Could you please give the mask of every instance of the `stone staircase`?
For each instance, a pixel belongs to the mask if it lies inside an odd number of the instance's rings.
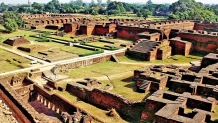
[[[175,101],[182,104],[188,99],[184,97],[178,97]],[[185,105],[185,104],[184,103],[184,105]]]
[[[143,90],[143,91],[147,89],[147,86],[148,88],[151,83],[150,81],[145,81],[139,86],[139,90]]]

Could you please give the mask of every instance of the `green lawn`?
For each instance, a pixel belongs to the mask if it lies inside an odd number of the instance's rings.
[[[60,47],[61,50],[69,53],[77,54],[82,55],[80,54],[85,54],[89,53],[94,52],[94,51],[81,48],[77,47],[66,46],[64,47]]]
[[[150,93],[141,93],[137,92],[136,88],[136,84],[135,83],[132,79],[133,79],[132,75],[134,74],[132,73],[130,73],[124,76],[119,78],[111,79],[111,82],[114,86],[113,90],[110,91],[119,95],[121,95],[128,99],[135,101],[141,101]],[[110,81],[108,80],[103,80],[105,81],[101,81],[104,85],[106,84],[110,84]]]
[[[44,50],[53,49],[59,49],[61,51],[74,54],[82,54],[94,52],[91,50],[89,50],[77,47],[68,46],[64,44],[53,42],[34,42],[33,44],[23,45],[23,47],[27,47],[29,48],[33,47],[38,46],[44,47]],[[38,52],[38,51],[31,53],[32,55]]]
[[[92,42],[87,44],[95,46],[104,47],[106,45],[113,45],[113,44],[101,42]]]
[[[69,74],[68,74],[71,78],[79,80],[78,79],[88,78],[89,77],[98,79],[98,80],[103,83],[100,86],[101,89],[105,89],[107,83],[108,84],[112,84],[114,87],[114,89],[110,91],[112,92],[121,95],[131,100],[137,101],[141,101],[147,94],[143,93],[140,93],[136,92],[136,88],[135,83],[136,82],[132,81],[133,71],[138,68],[143,67],[139,65],[129,65],[116,63],[111,61],[106,61],[108,62],[104,62],[96,64],[89,66],[78,68],[70,70]],[[60,86],[67,86],[65,85],[69,82],[63,82],[65,81],[58,83]],[[111,81],[104,75],[102,74],[106,74],[109,77]]]
[[[70,70],[68,75],[73,78],[79,78],[96,77],[106,77],[102,74],[107,74],[109,76],[116,75],[118,79],[119,75],[120,75],[131,72],[132,73],[134,72],[132,71],[142,66],[138,65],[132,65],[120,64],[115,62],[109,61],[106,62],[104,62],[96,64],[90,66],[82,67]]]
[[[30,61],[27,59],[22,57],[9,52],[2,49],[0,49],[0,73],[5,72],[6,72],[19,69],[29,67],[30,65]],[[10,63],[9,61],[10,59]],[[19,63],[20,62],[22,63]]]

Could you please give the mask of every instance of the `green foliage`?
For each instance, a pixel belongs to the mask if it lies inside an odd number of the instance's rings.
[[[79,55],[80,57],[84,57],[85,56],[97,54],[102,53],[105,51],[101,49],[96,49],[96,51],[89,53]]]
[[[194,0],[180,0],[174,3],[170,6],[170,10],[174,11],[173,12],[173,14],[171,14],[167,17],[170,19],[188,19],[193,20],[210,21],[217,21],[217,16],[210,8],[206,7],[201,3],[197,2]]]
[[[207,10],[198,9],[194,9],[189,11],[183,12],[176,12],[175,14],[171,14],[167,17],[170,19],[185,19],[194,20],[209,21],[215,22],[217,18],[217,17],[214,12]]]
[[[151,0],[148,0],[146,3],[146,5],[152,5],[153,4]]]
[[[61,6],[58,0],[53,0],[49,2],[45,5],[45,11],[53,13],[59,13],[60,11]]]
[[[45,37],[51,34],[50,33],[49,31],[44,31],[46,32],[43,32],[42,36],[46,36]]]
[[[42,14],[44,9],[44,6],[42,4],[35,2],[34,1],[32,5],[33,9],[32,11],[35,13]]]
[[[5,18],[3,22],[3,25],[6,31],[9,32],[13,32],[17,30],[18,29],[18,25],[14,19],[9,18]]]
[[[173,14],[169,14],[168,17],[168,19],[179,19],[179,17],[177,15]]]
[[[44,37],[37,39],[34,41],[43,42],[49,42],[50,40]]]
[[[121,2],[113,1],[111,2],[110,2],[108,6],[106,11],[107,11],[109,15],[112,14],[116,14],[114,15],[118,14],[121,14],[127,11],[126,10],[125,8],[124,8],[122,3]]]
[[[204,5],[202,3],[198,2],[197,2],[194,0],[180,0],[174,3],[172,3],[172,6],[171,4],[169,8],[172,12],[173,10],[173,13],[180,12],[184,12],[193,10],[194,9],[198,9],[196,8],[200,9],[204,9]]]
[[[9,6],[5,5],[3,1],[0,5],[0,13],[2,13],[8,10]]]
[[[15,30],[24,26],[24,22],[20,14],[19,14],[12,12],[4,12],[3,15],[3,26],[5,27],[6,31],[13,32],[11,31],[15,31]]]

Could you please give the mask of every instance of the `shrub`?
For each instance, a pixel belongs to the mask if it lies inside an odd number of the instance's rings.
[[[46,38],[38,38],[40,39],[36,39],[35,41],[42,42],[50,42],[50,40]]]
[[[80,57],[84,57],[85,56],[97,54],[102,53],[105,51],[101,49],[96,49],[96,51],[89,53],[79,55]]]

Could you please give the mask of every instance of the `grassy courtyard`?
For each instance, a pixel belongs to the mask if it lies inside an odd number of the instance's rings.
[[[132,79],[133,79],[133,71],[138,68],[143,67],[139,65],[129,65],[116,63],[111,61],[106,61],[108,62],[104,62],[96,64],[89,66],[78,68],[70,70],[71,71],[67,74],[73,79],[76,80],[80,80],[84,78],[95,78],[101,82],[102,84],[98,88],[105,89],[107,84],[112,84],[114,88],[111,92],[121,95],[131,100],[138,101],[142,101],[142,99],[149,93],[140,93],[136,92],[136,88],[135,83]],[[65,85],[69,82],[63,82],[65,81],[58,83],[60,86],[67,86]]]
[[[9,52],[2,49],[0,49],[0,73],[6,72],[19,69],[29,67],[30,65],[30,61],[27,59],[17,55]]]

